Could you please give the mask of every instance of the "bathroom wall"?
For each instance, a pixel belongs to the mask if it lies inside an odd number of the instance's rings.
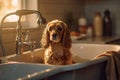
[[[79,18],[80,16],[84,14],[84,0],[38,0],[38,6],[39,12],[40,10],[44,17],[45,16],[47,20],[48,21],[55,19],[60,19],[64,20],[65,16],[70,13],[72,13],[75,20]]]
[[[103,17],[103,13],[105,9],[109,9],[111,11],[111,15],[113,22],[114,34],[116,35],[120,35],[120,14],[119,16],[120,12],[120,8],[119,10],[120,5],[118,4],[120,4],[120,0],[49,0],[51,1],[47,0],[38,0],[38,6],[39,12],[40,10],[42,14],[46,17],[47,21],[49,21],[55,19],[60,19],[64,20],[65,19],[65,15],[68,14],[70,13],[68,12],[72,12],[73,14],[73,16],[74,20],[72,20],[77,22],[74,24],[77,24],[78,17],[79,18],[82,16],[86,16],[88,23],[88,24],[92,24],[93,22],[93,18],[96,11],[100,11]]]
[[[103,17],[103,13],[105,9],[109,9],[111,12],[112,21],[113,21],[114,34],[119,35],[120,35],[120,8],[119,10],[120,6],[120,0],[85,0],[85,13],[88,20],[88,23],[92,23],[94,15],[96,11],[100,11]]]

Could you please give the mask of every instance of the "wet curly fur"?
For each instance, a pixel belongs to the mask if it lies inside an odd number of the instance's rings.
[[[63,65],[72,64],[72,56],[70,51],[71,45],[71,40],[70,33],[68,29],[68,26],[62,21],[58,20],[54,20],[52,21],[51,21],[47,24],[45,29],[44,30],[41,41],[42,46],[45,48],[44,59],[44,63],[47,64],[59,65]]]

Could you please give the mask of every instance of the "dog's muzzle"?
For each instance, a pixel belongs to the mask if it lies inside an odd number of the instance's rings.
[[[54,42],[59,42],[60,41],[60,37],[58,33],[54,32],[56,33],[52,33],[51,36],[50,40]]]
[[[57,33],[53,33],[55,34],[52,34],[53,39],[57,39],[58,34]]]

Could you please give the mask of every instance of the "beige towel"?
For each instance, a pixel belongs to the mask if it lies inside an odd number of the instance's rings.
[[[108,51],[104,53],[97,56],[96,58],[104,56],[108,57],[108,61],[106,67],[106,76],[107,80],[120,80],[120,54],[118,52],[112,51]]]

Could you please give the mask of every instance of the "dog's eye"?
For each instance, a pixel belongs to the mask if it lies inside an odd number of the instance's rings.
[[[56,29],[59,31],[62,31],[62,28],[60,26]]]
[[[49,31],[52,31],[52,27],[49,27]]]

